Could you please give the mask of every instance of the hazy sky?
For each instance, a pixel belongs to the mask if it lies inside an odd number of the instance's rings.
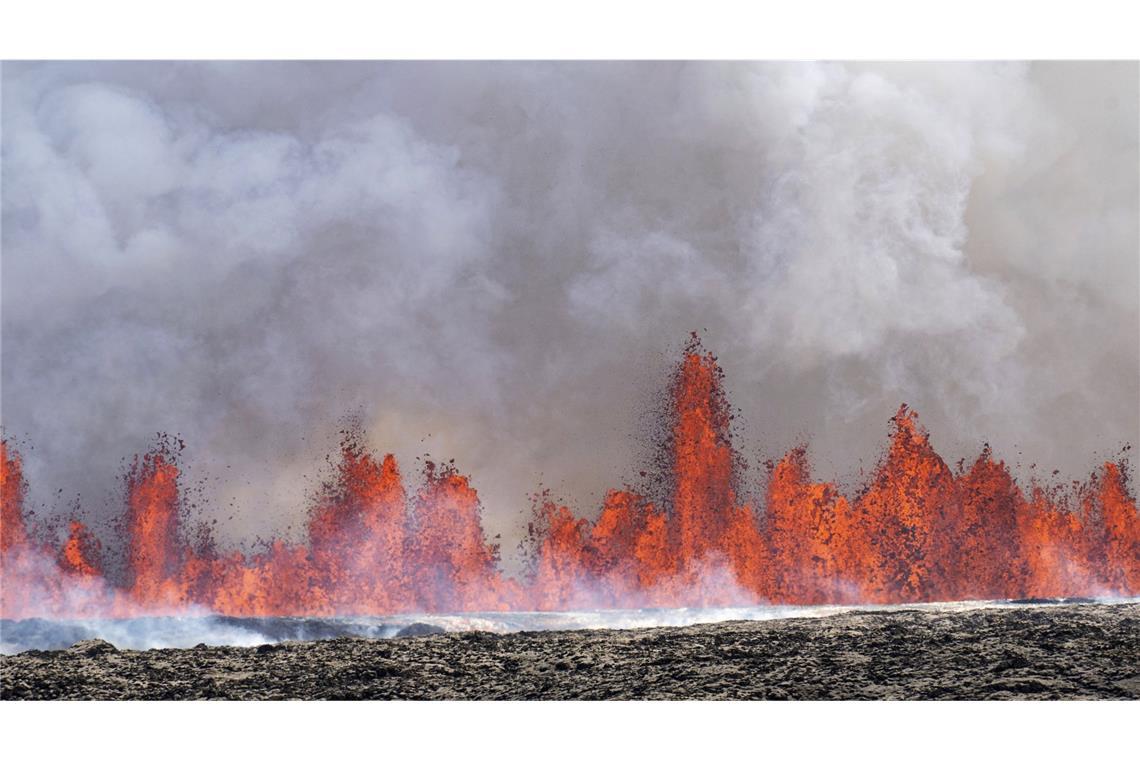
[[[1140,437],[1140,275],[1137,64],[434,64],[68,63],[3,65],[2,410],[4,433],[23,444],[34,507],[59,514],[78,498],[94,517],[121,511],[121,463],[164,429],[185,439],[187,482],[200,484],[207,515],[233,516],[227,536],[242,540],[298,521],[346,414],[360,414],[377,449],[397,452],[409,477],[419,453],[454,459],[483,495],[489,534],[502,533],[510,555],[539,483],[592,515],[605,489],[634,478],[644,452],[636,442],[678,349],[692,329],[720,356],[740,419],[738,442],[752,462],[807,440],[818,475],[854,485],[886,445],[887,420],[903,400],[915,407],[947,460],[974,456],[985,440],[1006,460],[1077,478]]]

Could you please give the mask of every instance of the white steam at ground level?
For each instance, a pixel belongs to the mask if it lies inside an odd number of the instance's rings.
[[[740,621],[754,621],[822,617],[854,611],[887,611],[909,609],[954,612],[996,607],[1054,604],[1065,600],[1011,601],[994,600],[894,605],[751,606],[706,608],[582,610],[559,612],[498,612],[447,614],[418,613],[383,616],[319,618],[289,617],[265,618],[240,618],[211,615],[189,615],[99,620],[42,620],[5,621],[0,627],[0,654],[8,655],[31,649],[49,650],[66,648],[84,640],[101,639],[120,649],[190,648],[199,645],[248,647],[292,641],[312,641],[346,637],[373,638],[478,631],[502,634],[530,631],[553,631],[599,629],[643,629]],[[1095,600],[1098,604],[1135,603],[1139,599],[1104,598]]]

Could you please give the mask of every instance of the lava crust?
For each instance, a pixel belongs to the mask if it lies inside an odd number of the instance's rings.
[[[548,699],[1140,699],[1140,603],[991,608],[949,612],[928,610],[860,611],[825,617],[725,623],[654,629],[525,632],[512,634],[452,633],[380,640],[346,639],[253,647],[204,647],[125,651],[100,641],[86,641],[62,651],[29,651],[0,659],[3,699],[460,699],[465,700]]]

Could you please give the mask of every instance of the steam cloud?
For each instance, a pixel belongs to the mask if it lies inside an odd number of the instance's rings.
[[[1140,436],[1140,235],[1138,231],[1138,67],[1134,64],[440,64],[70,63],[3,66],[2,416],[5,433],[35,445],[24,457],[32,506],[62,514],[77,500],[92,514],[120,511],[118,465],[166,429],[186,439],[189,478],[200,482],[207,515],[232,517],[221,537],[236,541],[300,525],[311,483],[345,413],[360,413],[377,449],[396,452],[406,472],[422,452],[456,460],[483,495],[487,530],[511,549],[525,523],[527,494],[543,482],[587,512],[640,464],[633,437],[678,344],[694,328],[720,356],[750,458],[774,456],[807,438],[819,477],[857,479],[885,444],[886,422],[902,400],[917,408],[944,456],[972,456],[987,439],[1001,456],[1078,478]]]

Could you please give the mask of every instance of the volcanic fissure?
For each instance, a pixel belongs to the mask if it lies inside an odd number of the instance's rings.
[[[805,448],[795,448],[773,464],[759,506],[740,497],[740,456],[733,448],[730,413],[717,360],[694,338],[687,344],[668,390],[667,441],[661,463],[667,493],[655,500],[628,487],[610,491],[596,520],[581,519],[547,494],[537,498],[529,533],[529,571],[516,579],[504,573],[482,527],[480,500],[468,477],[451,467],[428,463],[417,486],[410,492],[393,455],[377,456],[352,435],[344,437],[333,477],[324,485],[309,514],[307,544],[274,541],[253,555],[219,552],[207,531],[188,539],[177,444],[166,437],[132,463],[125,477],[125,572],[113,582],[106,577],[103,549],[83,522],[71,520],[63,544],[35,539],[24,506],[26,487],[20,456],[9,440],[0,444],[0,601],[2,617],[125,617],[199,609],[241,616],[377,614],[450,611],[713,606],[748,604],[902,603],[949,600],[1140,594],[1140,518],[1124,462],[1107,462],[1084,482],[1067,488],[1020,484],[986,446],[973,464],[950,468],[935,452],[915,413],[903,404],[891,420],[890,446],[859,494],[844,494],[835,483],[813,481]]]

